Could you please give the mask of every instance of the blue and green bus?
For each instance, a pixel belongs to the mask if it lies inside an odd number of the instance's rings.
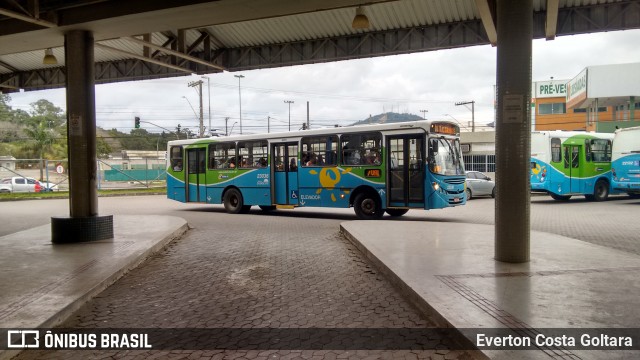
[[[640,127],[634,127],[617,130],[614,135],[612,162],[612,188],[616,191],[626,193],[635,198],[640,197]]]
[[[245,213],[254,205],[265,211],[303,207],[353,208],[360,219],[380,219],[385,212],[392,216],[401,216],[411,209],[437,209],[465,204],[465,171],[460,149],[459,126],[447,121],[417,121],[400,123],[331,128],[293,132],[206,138],[172,141],[168,143],[167,176],[167,195],[169,199],[184,202],[223,204],[228,213]]]
[[[569,131],[544,131],[531,133],[531,191],[536,192],[546,192],[554,199],[560,201],[566,201],[575,195],[584,195],[587,200],[598,201],[606,200],[609,194],[618,191],[611,191],[611,157],[613,134]]]

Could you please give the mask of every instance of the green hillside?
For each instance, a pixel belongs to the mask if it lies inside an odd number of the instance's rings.
[[[406,113],[402,114],[393,112],[386,112],[388,113],[379,114],[352,124],[353,125],[379,124],[390,123],[403,122],[412,121],[423,120],[423,118],[414,114],[410,114]]]

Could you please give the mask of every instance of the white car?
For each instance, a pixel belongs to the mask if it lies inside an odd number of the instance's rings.
[[[0,180],[0,192],[5,193],[37,192],[42,191],[42,186],[39,181],[35,180],[34,178],[18,176],[7,178]]]
[[[467,186],[466,189],[467,201],[477,196],[490,196],[495,199],[495,182],[488,176],[481,172],[475,171],[466,171],[466,182]]]

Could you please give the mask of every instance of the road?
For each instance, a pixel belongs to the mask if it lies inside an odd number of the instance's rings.
[[[161,196],[103,198],[99,200],[101,214],[156,214],[180,216],[187,219],[192,228],[184,237],[125,276],[79,310],[63,327],[78,328],[237,328],[241,327],[302,328],[381,328],[434,326],[434,320],[423,316],[396,291],[338,231],[339,222],[357,220],[352,210],[320,209],[295,209],[264,214],[256,208],[248,215],[228,215],[221,205],[179,204]],[[580,200],[558,203],[546,197],[534,197],[531,208],[532,229],[551,232],[639,254],[640,222],[636,221],[640,200],[621,198],[601,203],[592,203]],[[88,357],[143,358],[154,356],[173,358],[323,358],[406,358],[469,359],[469,353],[455,349],[448,338],[433,338],[437,350],[421,351],[275,350],[112,352],[93,353],[89,351],[24,352],[19,359],[83,359]],[[1,203],[0,218],[4,219],[3,234],[47,223],[50,216],[67,214],[68,200],[40,200]],[[463,222],[493,224],[494,199],[477,198],[464,207],[431,211],[410,211],[401,221]]]
[[[598,203],[586,201],[582,198],[576,198],[566,202],[557,202],[546,196],[533,196],[531,207],[531,228],[538,231],[549,232],[640,255],[640,222],[637,216],[640,206],[640,199],[631,199],[625,196],[613,196],[607,201]],[[137,197],[103,197],[99,199],[99,214],[148,214],[171,215],[186,218],[190,223],[198,220],[189,218],[189,214],[224,214],[222,205],[183,204],[168,200],[163,196],[141,196]],[[69,209],[68,199],[50,200],[33,200],[10,202],[0,202],[0,218],[3,222],[0,232],[0,236],[50,223],[51,216],[68,216]],[[423,211],[413,210],[401,218],[402,221],[424,221],[457,222],[484,224],[494,224],[494,200],[489,198],[475,198],[465,206],[441,210]],[[332,209],[310,208],[274,212],[269,216],[277,218],[283,217],[287,219],[318,219],[342,221],[357,220],[352,209]],[[258,208],[254,208],[250,214],[263,216]]]

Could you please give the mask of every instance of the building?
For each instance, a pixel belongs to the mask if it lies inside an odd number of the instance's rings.
[[[0,156],[0,172],[12,172],[16,170],[16,158],[12,156]]]
[[[532,130],[536,131],[553,130],[577,130],[607,132],[613,132],[617,128],[640,126],[640,63],[626,64],[604,65],[587,67],[572,79],[539,81],[532,83]]]

